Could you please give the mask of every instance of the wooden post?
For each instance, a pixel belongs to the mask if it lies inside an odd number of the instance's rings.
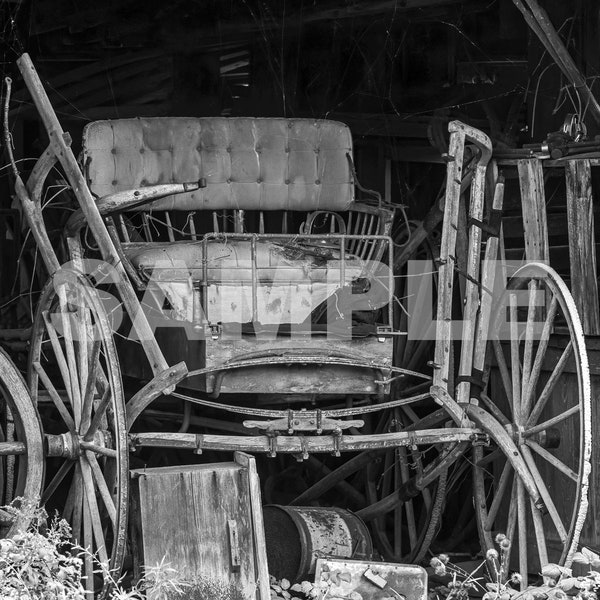
[[[253,532],[254,550],[256,577],[256,600],[270,600],[269,576],[266,551],[266,541],[265,537],[260,484],[256,468],[255,458],[248,454],[237,451],[234,454],[234,461],[243,467],[248,470],[250,510]]]
[[[542,164],[539,159],[523,159],[518,161],[518,171],[520,183],[524,229],[525,255],[527,261],[544,261],[549,262],[549,247],[545,200],[544,181]]]
[[[572,160],[567,162],[565,170],[566,178],[568,233],[571,282],[571,289],[577,308],[582,319],[582,323],[585,334],[600,335],[600,316],[596,267],[593,203],[591,180],[591,168],[588,160]]]

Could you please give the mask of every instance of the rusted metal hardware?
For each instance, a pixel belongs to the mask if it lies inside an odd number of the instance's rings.
[[[491,442],[490,436],[486,433],[480,432],[482,433],[476,433],[471,436],[471,444],[474,446],[481,446],[488,447]]]
[[[329,418],[323,415],[323,411],[319,409],[313,411],[304,409],[297,411],[289,409],[286,417],[268,421],[245,420],[242,424],[248,428],[254,428],[269,431],[285,431],[289,434],[296,432],[313,432],[320,434],[325,431],[332,431],[343,430],[353,428],[361,428],[364,424],[364,420],[339,420]]]

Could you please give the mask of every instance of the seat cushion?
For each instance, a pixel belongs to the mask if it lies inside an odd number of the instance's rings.
[[[86,177],[92,193],[100,197],[120,191],[161,183],[206,181],[206,188],[157,200],[152,206],[155,210],[211,210],[232,209],[255,210],[347,210],[354,200],[354,183],[348,158],[352,153],[352,138],[347,126],[338,122],[323,120],[271,118],[169,118],[162,117],[97,121],[86,126],[83,133],[82,158]]]
[[[147,277],[159,281],[176,281],[187,280],[222,283],[253,282],[252,245],[251,240],[225,239],[209,240],[206,245],[206,273],[203,266],[204,256],[204,244],[200,241],[191,241],[156,243],[133,243],[123,244],[123,248],[131,263]],[[256,243],[256,279],[259,284],[298,282],[296,283],[339,282],[340,272],[339,250],[315,246],[303,245],[292,240],[278,242],[258,239]],[[345,262],[345,280],[349,281],[361,275],[364,264],[358,259],[348,256]]]

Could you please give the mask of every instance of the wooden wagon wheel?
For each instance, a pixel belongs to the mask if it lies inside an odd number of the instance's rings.
[[[370,461],[367,468],[365,496],[368,502],[368,507],[357,514],[369,522],[375,544],[386,560],[398,562],[420,562],[427,551],[436,532],[443,506],[447,479],[447,469],[439,469],[430,477],[431,481],[418,490],[413,486],[428,471],[432,471],[438,451],[435,447],[406,447],[402,446],[385,451],[377,460]],[[399,431],[417,427],[421,421],[409,406],[387,411],[384,432]],[[446,416],[440,415],[442,421]]]
[[[29,367],[29,380],[32,397],[39,407],[47,443],[47,470],[42,499],[48,510],[59,510],[72,527],[74,542],[92,552],[85,554],[84,563],[88,596],[92,597],[104,584],[105,591],[110,583],[105,575],[103,584],[93,579],[98,559],[116,579],[121,571],[126,545],[128,485],[128,449],[124,400],[120,371],[110,323],[99,295],[81,274],[61,268],[43,290],[36,314]]]
[[[39,501],[44,471],[43,440],[39,416],[33,403],[26,385],[18,370],[4,350],[0,349],[0,410],[4,409],[5,422],[14,421],[14,434],[7,440],[0,425],[0,487],[3,491],[2,502],[9,501],[15,498],[22,498],[34,507]],[[9,537],[24,529],[29,523],[26,510],[16,520],[8,513],[0,512],[0,531],[3,537]],[[7,485],[6,468],[12,469],[12,485]],[[8,467],[6,458],[13,456],[15,461]]]
[[[541,566],[549,561],[569,565],[576,549],[587,511],[587,498],[591,445],[591,391],[584,335],[574,302],[563,280],[549,267],[540,263],[531,263],[519,269],[509,283],[504,302],[500,304],[489,349],[498,368],[492,401],[486,401],[487,407],[504,429],[510,432],[513,441],[522,455],[535,481],[546,511],[536,508],[520,478],[514,476],[514,469],[498,449],[475,448],[474,491],[481,540],[484,548],[494,548],[494,535],[502,532],[511,540],[510,559],[514,569],[517,564],[525,587],[528,573],[539,572]],[[558,350],[552,346],[560,338],[564,342]]]

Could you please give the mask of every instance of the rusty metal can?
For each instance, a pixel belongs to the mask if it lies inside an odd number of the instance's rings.
[[[285,578],[293,582],[301,581],[314,574],[317,558],[335,558],[370,559],[373,551],[372,541],[368,529],[362,520],[350,511],[333,507],[295,507],[276,505],[266,505],[263,510],[269,572],[278,579]]]

